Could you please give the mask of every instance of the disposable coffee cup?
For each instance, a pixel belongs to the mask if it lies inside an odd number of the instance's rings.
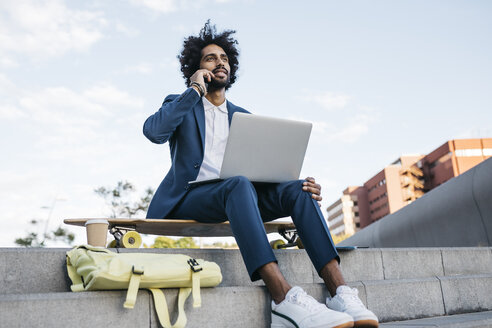
[[[92,246],[102,247],[106,247],[107,237],[107,233],[109,222],[103,219],[90,219],[92,220],[87,220],[85,224],[86,228],[87,236],[87,243]]]

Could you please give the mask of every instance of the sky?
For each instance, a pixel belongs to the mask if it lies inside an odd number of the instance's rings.
[[[235,29],[240,51],[240,67],[237,81],[227,93],[228,100],[256,114],[313,122],[313,130],[300,177],[314,176],[322,186],[323,209],[335,201],[348,185],[360,185],[403,154],[426,154],[450,139],[492,137],[492,1],[391,0],[359,1],[152,0],[97,1],[32,0],[0,1],[0,222],[0,247],[15,246],[14,240],[33,230],[29,222],[35,218],[43,223],[37,230],[54,229],[66,218],[109,216],[111,211],[103,199],[94,193],[95,188],[115,186],[118,181],[126,180],[137,186],[136,197],[148,187],[156,188],[170,167],[168,145],[154,145],[142,135],[143,121],[158,109],[166,95],[183,93],[186,88],[176,56],[181,51],[184,37],[197,34],[208,18],[220,30]],[[76,234],[76,243],[85,243],[83,228],[64,226]]]

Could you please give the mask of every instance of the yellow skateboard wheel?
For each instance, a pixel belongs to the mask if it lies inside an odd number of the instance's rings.
[[[274,249],[281,249],[281,246],[286,244],[285,243],[283,240],[279,239],[276,240],[272,241],[271,240],[270,244],[273,250]]]
[[[130,231],[126,233],[125,233],[121,239],[121,245],[125,248],[138,248],[140,247],[142,243],[142,239],[139,233],[135,231]]]
[[[301,239],[298,237],[296,239],[296,244],[299,249],[304,249],[304,246]]]
[[[117,242],[116,240],[112,240],[112,241],[108,243],[107,248],[116,248],[117,246]]]

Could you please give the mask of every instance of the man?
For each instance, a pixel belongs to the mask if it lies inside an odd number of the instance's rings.
[[[197,37],[191,36],[184,41],[184,47],[180,56],[181,70],[189,88],[180,95],[171,95],[166,98],[161,108],[145,121],[143,131],[146,137],[154,143],[169,143],[172,161],[172,167],[158,188],[149,207],[147,217],[193,219],[202,222],[221,222],[228,219],[252,282],[262,278],[272,298],[272,327],[378,327],[377,317],[363,305],[357,295],[357,290],[346,286],[339,268],[339,258],[318,204],[321,200],[320,187],[313,178],[283,183],[252,183],[244,177],[235,177],[216,182],[190,187],[187,182],[199,179],[218,178],[228,134],[230,121],[234,112],[248,112],[226,100],[225,92],[235,82],[238,63],[237,41],[230,36],[236,31],[225,31],[219,34],[208,21]],[[291,215],[307,251],[312,261],[333,297],[328,298],[325,305],[316,301],[299,287],[291,287],[280,272],[276,260],[265,233],[263,222]]]

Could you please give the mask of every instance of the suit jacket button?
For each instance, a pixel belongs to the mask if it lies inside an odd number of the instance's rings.
[[[183,188],[186,190],[190,189],[189,188],[189,185],[188,185]]]
[[[197,163],[195,163],[194,166],[195,169],[197,169],[201,166]]]

